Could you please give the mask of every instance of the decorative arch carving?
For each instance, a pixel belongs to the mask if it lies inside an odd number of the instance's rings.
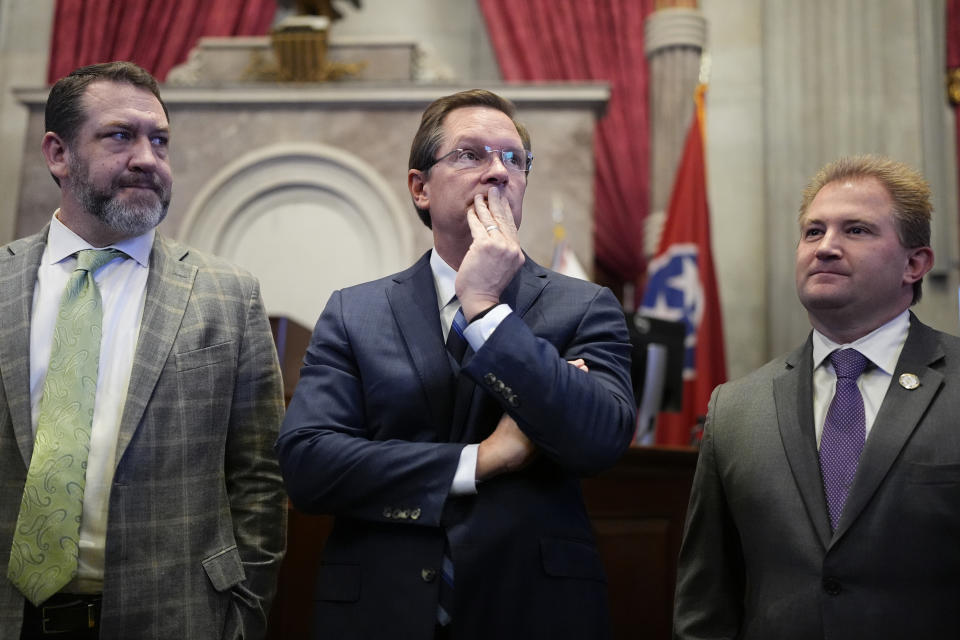
[[[344,149],[321,144],[281,143],[246,154],[224,167],[205,185],[191,203],[179,232],[180,239],[199,249],[220,255],[253,272],[260,280],[269,314],[289,316],[304,325],[312,326],[333,290],[386,275],[406,267],[412,260],[414,250],[409,207],[403,207],[380,174],[368,164]]]

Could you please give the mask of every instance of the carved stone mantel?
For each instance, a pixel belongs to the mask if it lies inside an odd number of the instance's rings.
[[[388,85],[364,82],[309,86],[255,85],[215,88],[165,86],[161,90],[170,112],[174,197],[161,231],[195,246],[224,255],[260,276],[269,313],[285,314],[310,327],[333,289],[401,270],[432,245],[431,233],[417,219],[406,186],[408,149],[423,110],[433,99],[473,86],[424,84]],[[549,265],[552,253],[552,210],[556,197],[562,202],[568,240],[581,262],[589,267],[593,259],[593,138],[596,121],[605,109],[610,89],[604,84],[491,85],[486,87],[516,102],[519,116],[531,131],[535,160],[524,203],[522,241],[533,260]],[[47,89],[18,89],[14,94],[29,112],[16,230],[19,237],[36,231],[47,222],[60,197],[39,152]],[[303,289],[304,277],[310,282],[308,292]]]

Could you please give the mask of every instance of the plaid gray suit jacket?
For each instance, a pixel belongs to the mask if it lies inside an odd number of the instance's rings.
[[[282,388],[275,348],[255,278],[221,260],[190,249],[157,234],[151,255],[143,318],[117,445],[116,470],[110,498],[105,567],[101,638],[262,638],[285,543],[286,500],[272,447],[283,412]],[[48,229],[0,248],[0,640],[18,638],[24,601],[19,591],[5,578],[11,541],[33,445],[29,388],[29,332],[34,285],[47,234]]]

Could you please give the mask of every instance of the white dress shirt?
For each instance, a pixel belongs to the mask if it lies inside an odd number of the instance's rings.
[[[457,272],[442,259],[434,247],[431,253],[430,264],[434,279],[439,307],[440,318],[443,337],[446,338],[460,305],[455,295],[455,284]],[[470,323],[464,331],[464,336],[471,348],[477,352],[502,321],[512,310],[507,304],[499,304],[481,318]],[[468,444],[462,450],[458,466],[451,485],[450,493],[455,495],[477,494],[475,475],[476,471],[478,444]]]
[[[816,330],[813,331],[813,394],[814,420],[817,446],[819,447],[827,412],[834,395],[836,386],[836,375],[828,356],[836,349],[854,348],[866,357],[871,364],[860,376],[857,383],[864,401],[866,433],[868,437],[890,383],[909,331],[909,311],[905,310],[897,317],[868,334],[851,343],[837,344]]]
[[[102,591],[109,494],[115,468],[116,444],[136,347],[144,304],[150,253],[155,231],[110,245],[126,253],[131,259],[117,257],[93,274],[102,298],[103,319],[98,376],[80,530],[78,575],[63,591],[73,593],[97,593]],[[94,248],[59,221],[56,212],[51,222],[46,246],[39,266],[33,299],[30,340],[30,384],[32,429],[36,435],[39,403],[49,363],[53,335],[62,295],[77,262],[75,253],[80,250]]]

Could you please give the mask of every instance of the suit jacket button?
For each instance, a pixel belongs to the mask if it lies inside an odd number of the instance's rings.
[[[494,383],[493,384],[493,388],[498,392],[502,392],[505,388],[505,386],[503,382],[499,380],[498,380]]]
[[[431,568],[423,568],[421,571],[421,577],[424,582],[433,582],[436,577],[436,570]]]
[[[398,509],[398,510],[395,515],[399,519],[406,520],[409,516],[409,510],[405,509]]]
[[[421,513],[421,509],[419,508],[414,508],[410,513],[410,517],[412,520],[416,520],[420,517]]]
[[[508,398],[508,402],[513,408],[519,407],[520,403],[518,398],[516,395],[512,395]]]
[[[822,584],[824,591],[827,595],[834,596],[839,595],[841,591],[841,586],[839,581],[833,578],[825,578]]]
[[[492,373],[487,372],[484,376],[483,379],[485,383],[489,385],[493,385],[497,380],[496,376]]]
[[[383,517],[384,517],[388,519],[392,518],[392,509],[388,506],[383,508]]]

